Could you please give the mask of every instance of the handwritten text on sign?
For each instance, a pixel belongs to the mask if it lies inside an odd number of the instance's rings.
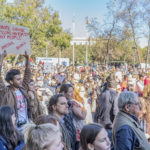
[[[29,29],[25,27],[13,25],[4,23],[0,23],[0,53],[1,53],[5,50],[6,50],[8,54],[24,54],[25,51],[27,51],[27,54],[30,54],[30,42]]]

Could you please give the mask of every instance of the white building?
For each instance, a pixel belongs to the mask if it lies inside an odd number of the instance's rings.
[[[74,45],[72,44],[77,45],[92,45],[96,43],[96,41],[92,39],[85,37],[74,37],[71,42],[71,45]]]

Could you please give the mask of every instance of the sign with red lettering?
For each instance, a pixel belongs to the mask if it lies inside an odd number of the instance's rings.
[[[6,50],[8,54],[24,54],[26,50],[28,55],[29,53],[30,55],[30,40],[29,29],[25,27],[15,25],[4,23],[0,23],[0,53],[1,53],[5,50]]]

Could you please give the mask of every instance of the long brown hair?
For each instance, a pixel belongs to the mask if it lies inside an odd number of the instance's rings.
[[[19,143],[19,142],[23,140],[23,136],[20,134],[19,133],[15,127],[14,126],[12,120],[12,116],[14,113],[14,109],[12,107],[8,106],[3,106],[1,107],[0,108],[0,136],[1,136],[6,140],[7,144],[6,146],[8,150],[10,150],[15,149],[15,148]]]
[[[87,124],[89,125],[85,125],[82,130],[80,136],[81,148],[84,150],[88,150],[88,146],[89,142],[91,144],[93,144],[96,138],[96,137],[98,134],[103,128],[104,127],[98,124]]]

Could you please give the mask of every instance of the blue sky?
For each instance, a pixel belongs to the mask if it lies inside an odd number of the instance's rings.
[[[50,6],[55,10],[59,12],[61,21],[62,21],[62,25],[64,29],[70,29],[71,33],[72,31],[72,24],[73,16],[75,16],[75,37],[87,37],[88,35],[87,31],[86,30],[85,18],[88,16],[90,18],[94,18],[96,17],[99,22],[102,23],[107,13],[107,2],[108,4],[109,0],[46,0],[46,5],[49,6]],[[146,46],[147,44],[147,39],[146,39],[142,37],[139,41],[139,43],[142,48]]]
[[[103,23],[104,18],[107,13],[107,2],[108,4],[109,0],[45,0],[45,4],[48,8],[50,6],[55,10],[59,12],[60,18],[62,22],[62,27],[65,29],[69,29],[72,33],[72,24],[73,16],[75,16],[75,37],[87,37],[88,35],[87,31],[86,30],[85,18],[88,16],[90,18],[97,18],[97,20],[101,23]],[[139,42],[139,43],[141,47],[145,47],[147,44],[147,39],[146,39],[142,37]],[[15,0],[8,0],[6,1],[12,2]]]
[[[59,12],[61,21],[62,21],[62,25],[64,29],[70,29],[72,32],[72,24],[73,16],[75,16],[75,36],[78,37],[83,37],[87,36],[86,28],[85,19],[88,15],[89,18],[94,17],[92,18],[96,17],[100,23],[101,21],[102,23],[105,14],[107,13],[106,5],[109,0],[46,0],[46,5],[49,6],[50,6],[55,10]]]
[[[75,25],[75,36],[78,37],[84,37],[88,36],[86,29],[85,19],[88,15],[89,18],[97,18],[99,22],[102,22],[105,14],[107,13],[106,4],[110,1],[108,0],[45,0],[45,4],[46,6],[50,6],[55,10],[59,12],[60,18],[62,22],[62,27],[65,29],[70,29],[71,33],[72,31],[72,23],[73,17],[74,15]],[[11,3],[15,0],[6,0]]]

